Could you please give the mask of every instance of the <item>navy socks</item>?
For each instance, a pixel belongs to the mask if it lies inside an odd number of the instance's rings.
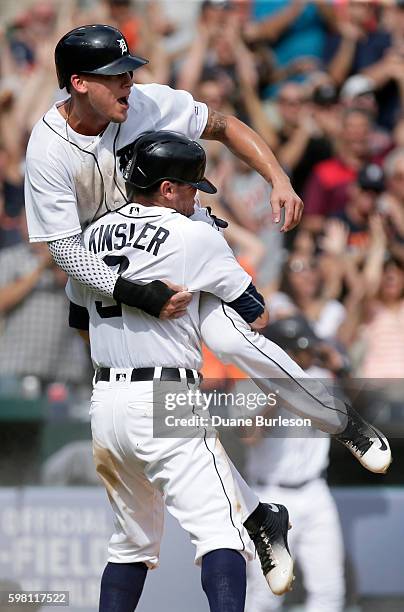
[[[207,596],[210,607],[210,612],[244,612],[246,591],[246,564],[244,559],[238,551],[229,549],[219,549],[210,552],[203,556],[202,563],[202,571],[201,576],[202,586]]]
[[[202,569],[201,576],[202,586],[207,596],[211,612],[244,612],[246,589],[246,567],[245,560],[239,552],[231,549],[219,549],[208,553],[202,558]],[[126,564],[108,563],[102,575],[99,612],[134,612],[140,599],[147,573],[147,566],[143,563],[130,563]]]
[[[102,576],[100,598],[99,612],[133,612],[136,608],[142,592],[147,572],[147,566],[143,563],[111,563],[109,562],[105,568]]]

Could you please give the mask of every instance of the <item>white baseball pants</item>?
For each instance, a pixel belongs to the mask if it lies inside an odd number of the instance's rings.
[[[153,412],[156,408],[156,391],[152,381],[140,382],[99,382],[95,384],[91,402],[91,422],[96,469],[104,483],[115,515],[115,532],[109,543],[109,561],[116,563],[145,562],[151,569],[157,565],[163,528],[164,505],[188,533],[196,549],[195,562],[199,563],[205,553],[222,548],[238,550],[247,560],[253,557],[252,544],[242,523],[258,503],[258,499],[238,474],[235,481],[236,472],[217,437],[206,437],[202,428],[195,427],[193,438],[153,438]],[[176,393],[198,388],[185,380],[177,383],[160,381],[161,389]]]

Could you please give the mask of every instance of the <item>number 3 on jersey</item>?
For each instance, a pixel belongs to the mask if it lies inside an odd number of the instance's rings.
[[[122,308],[119,302],[112,306],[103,306],[101,301],[95,301],[96,308],[97,312],[101,318],[106,319],[104,318],[122,317]],[[125,256],[106,255],[103,259],[106,264],[107,265],[112,268],[119,266],[118,269],[118,274],[122,274],[129,266],[129,259]]]

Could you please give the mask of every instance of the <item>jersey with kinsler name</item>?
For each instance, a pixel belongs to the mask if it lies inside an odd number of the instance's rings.
[[[85,230],[83,238],[86,249],[103,258],[105,262],[130,280],[145,283],[158,279],[166,279],[188,288],[194,295],[185,315],[178,320],[162,320],[152,317],[137,309],[118,304],[107,298],[101,298],[76,281],[69,279],[66,291],[70,300],[80,306],[87,308],[90,316],[90,338],[92,359],[95,367],[113,367],[130,368],[161,366],[182,367],[199,369],[202,365],[199,324],[199,292],[204,291],[214,294],[226,302],[234,301],[245,291],[251,282],[251,278],[236,261],[232,251],[221,233],[203,221],[193,221],[171,209],[128,204],[120,209],[105,215]]]
[[[167,86],[155,84],[133,86],[129,99],[128,117],[123,124],[110,123],[103,133],[97,136],[80,135],[70,128],[58,109],[63,102],[55,104],[34,127],[28,145],[26,158],[25,201],[30,241],[50,241],[75,235],[107,211],[123,206],[127,201],[124,183],[118,167],[116,154],[119,149],[134,141],[141,133],[163,129],[179,132],[193,139],[199,139],[205,127],[208,114],[206,104],[195,102],[188,92],[174,90]]]

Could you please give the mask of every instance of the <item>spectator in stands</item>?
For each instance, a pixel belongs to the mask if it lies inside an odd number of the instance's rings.
[[[347,194],[347,202],[344,210],[334,215],[339,219],[347,226],[349,232],[347,241],[348,247],[355,251],[363,253],[369,245],[370,237],[370,220],[377,212],[378,199],[385,188],[383,172],[382,168],[375,164],[366,164],[359,172],[356,180],[348,187]]]
[[[202,23],[209,24],[216,24],[220,27],[226,24],[229,11],[233,11],[233,8],[231,0],[203,0],[200,3],[200,19]]]
[[[178,61],[186,54],[196,35],[196,25],[199,13],[199,2],[185,2],[182,0],[149,0],[148,5],[148,14],[151,20],[152,28],[162,36],[162,42],[170,61],[173,65]]]
[[[319,257],[315,257],[301,253],[292,253],[288,258],[284,266],[279,291],[269,297],[269,307],[273,318],[281,318],[301,313],[308,319],[317,335],[322,339],[335,339],[339,329],[345,318],[345,308],[334,296],[334,285],[335,279],[329,275],[325,279],[322,274]]]
[[[404,193],[403,189],[404,171],[404,150],[401,146],[392,151],[387,155],[383,165],[385,178],[385,190],[377,196],[377,200],[376,211],[380,217],[380,233],[385,234],[388,241],[390,253],[399,260],[404,262]],[[370,229],[371,223],[371,216],[368,223]]]
[[[384,169],[386,180],[386,190],[379,202],[379,210],[385,221],[385,227],[389,240],[389,247],[391,252],[402,261],[404,261],[404,148],[400,147],[390,152],[386,158],[384,164]]]
[[[288,170],[292,184],[297,192],[302,194],[305,183],[315,165],[320,162],[330,158],[333,154],[333,140],[339,129],[340,124],[337,92],[334,86],[326,83],[315,87],[310,100],[305,98],[305,87],[296,83],[287,83],[280,88],[277,97],[277,104],[282,123],[278,136],[280,143],[278,151],[278,157],[283,166]]]
[[[270,197],[270,188],[261,175],[251,169],[243,161],[233,159],[231,172],[227,174],[222,191],[222,195],[226,204],[230,209],[236,221],[253,235],[259,238],[264,247],[264,255],[257,270],[257,283],[265,292],[265,287],[274,281],[278,277],[282,261],[282,236],[277,227],[273,225],[268,204]]]
[[[391,44],[391,35],[387,32],[379,29],[377,19],[376,4],[372,2],[364,2],[360,0],[349,0],[346,6],[342,8],[337,25],[337,32],[330,31],[327,41],[324,58],[331,76],[337,85],[342,85],[349,75],[361,72],[369,66],[379,61]]]
[[[139,44],[141,24],[140,19],[136,12],[133,10],[133,6],[131,0],[107,0],[107,23],[117,27],[124,35],[128,43],[130,49],[132,53],[138,52],[137,51]]]
[[[359,0],[350,0],[346,11],[338,25],[339,33],[330,33],[325,58],[328,63],[329,72],[337,85],[342,85],[348,76],[360,73],[373,79],[377,93],[379,108],[378,124],[388,129],[392,129],[399,117],[400,100],[397,83],[402,77],[401,73],[402,57],[402,39],[398,33],[400,27],[404,34],[404,22],[400,14],[404,5],[398,0],[397,6],[393,8],[394,18],[390,20],[393,25],[394,32],[389,32],[378,25],[378,8],[375,2],[363,2]]]
[[[14,113],[16,96],[19,85],[19,79],[15,70],[15,62],[12,57],[7,39],[0,33],[0,249],[5,246],[14,244],[19,241],[18,218],[24,204],[23,193],[23,174],[21,164],[23,152],[22,132],[15,120]]]
[[[28,10],[26,10],[18,15],[16,17],[9,27],[8,41],[11,53],[18,69],[18,73],[26,73],[31,70],[35,62],[35,52],[29,34],[29,27],[31,23],[31,16]]]
[[[218,78],[214,71],[205,71],[196,86],[195,95],[195,99],[205,103],[214,110],[222,113],[226,113],[234,114],[234,110],[229,101],[227,95],[227,84],[222,79]],[[213,140],[204,142],[203,145],[207,153],[207,173],[211,172],[211,169],[215,167],[215,171],[220,171],[222,161],[228,159],[228,153],[226,147],[221,143]]]
[[[377,109],[377,103],[375,97],[375,92],[376,90],[374,81],[370,78],[364,75],[356,74],[347,78],[347,79],[343,84],[340,93],[340,99],[345,108],[362,108],[374,114]]]
[[[23,182],[21,174],[21,170],[18,163],[19,160],[13,157],[8,150],[0,145],[0,249],[16,244],[20,241],[19,218],[24,205]]]
[[[360,74],[356,74],[349,77],[344,83],[340,92],[340,100],[343,108],[360,108],[365,110],[372,116],[373,124],[370,139],[370,148],[373,155],[382,153],[389,149],[392,145],[393,140],[392,135],[389,131],[377,124],[379,112],[379,107],[376,95],[376,91],[375,82],[369,77]]]
[[[240,68],[251,84],[256,88],[258,81],[258,72],[253,53],[248,49],[242,40],[239,19],[230,9],[217,11],[210,1],[207,8],[205,8],[206,3],[202,3],[202,10],[198,25],[198,33],[179,72],[176,83],[177,88],[187,90],[194,94],[200,81],[208,71],[216,80],[222,82],[227,98],[235,108],[236,114],[245,121],[245,113],[240,100],[238,88]],[[206,10],[218,15],[216,20],[209,18],[205,15]]]
[[[28,238],[24,211],[20,216],[24,241],[14,246],[2,249],[0,253],[0,310],[3,320],[3,327],[0,344],[0,375],[20,377],[34,374],[44,384],[56,381],[63,382],[82,383],[87,382],[89,378],[87,354],[80,339],[71,333],[68,326],[68,303],[64,290],[66,276],[54,263],[46,245],[42,243],[27,243]]]
[[[366,294],[363,304],[363,311],[362,323],[356,336],[360,349],[360,355],[357,371],[358,376],[371,379],[381,379],[379,384],[386,387],[388,393],[388,382],[384,383],[382,379],[390,379],[395,378],[404,379],[404,266],[403,262],[392,257],[385,259],[385,250],[387,239],[379,235],[372,243],[368,256],[366,275]]]
[[[321,232],[325,217],[342,212],[345,208],[347,201],[347,188],[355,179],[360,168],[366,163],[372,161],[381,161],[380,158],[372,158],[370,147],[370,138],[372,122],[369,113],[361,109],[346,109],[343,114],[340,134],[336,144],[336,155],[331,158],[316,165],[308,182],[304,193],[305,211],[305,226],[315,233]]]
[[[303,2],[299,0],[254,0],[252,4],[252,13],[255,20],[245,25],[244,36],[248,42],[265,41],[270,45],[274,52],[278,66],[287,69],[292,75],[298,71],[309,72],[321,65],[327,28],[332,25],[335,19],[335,12],[332,4],[318,0],[311,2]]]
[[[403,124],[402,110],[404,106],[404,77],[402,67],[404,51],[404,2],[400,0],[393,0],[392,3],[386,4],[384,11],[388,17],[385,21],[390,37],[390,45],[379,60],[361,71],[375,81],[380,112],[379,123],[389,129],[397,130],[397,123]],[[399,140],[395,134],[396,143],[404,145],[403,134]]]

